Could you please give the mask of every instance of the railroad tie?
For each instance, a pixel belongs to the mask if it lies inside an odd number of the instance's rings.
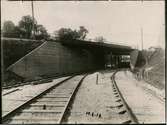
[[[116,102],[120,102],[121,100],[122,99],[118,99],[117,101],[116,99]]]
[[[120,111],[119,114],[124,114],[128,111],[124,110],[122,111]]]
[[[90,115],[90,112],[86,112],[86,115]]]
[[[123,107],[123,104],[121,104],[116,107],[120,108]]]
[[[92,118],[94,116],[94,112],[92,112]]]
[[[99,115],[99,118],[101,118],[101,112]]]
[[[115,89],[112,91],[117,92]]]
[[[114,88],[113,86],[113,90],[116,90],[115,86]]]
[[[123,124],[129,124],[133,121],[129,120],[122,123]]]
[[[115,95],[119,93],[117,92],[114,93]]]
[[[115,97],[119,97],[119,95],[115,95]]]

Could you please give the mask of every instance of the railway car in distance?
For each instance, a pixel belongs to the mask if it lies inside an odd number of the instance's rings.
[[[121,55],[120,63],[119,64],[119,68],[130,68],[130,55]]]

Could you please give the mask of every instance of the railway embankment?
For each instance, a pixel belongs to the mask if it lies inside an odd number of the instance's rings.
[[[164,90],[165,88],[165,53],[163,49],[159,48],[155,48],[150,55],[150,57],[146,66],[145,65],[145,70],[143,79],[151,84],[155,87],[161,90]]]
[[[165,100],[158,96],[162,93],[161,92],[159,89],[154,89],[156,88],[151,85],[150,85],[143,80],[138,81],[131,72],[127,70],[128,71],[120,71],[116,73],[115,79],[118,86],[128,104],[131,108],[133,112],[138,119],[139,123],[165,123]]]
[[[143,80],[153,87],[156,91],[157,88],[159,92],[160,90],[164,99],[165,97],[165,53],[163,49],[161,48],[150,48],[150,49],[146,51],[147,50],[143,51],[143,54],[146,60],[146,64],[144,66],[137,69],[136,70],[135,75],[136,73],[136,78],[138,81]]]

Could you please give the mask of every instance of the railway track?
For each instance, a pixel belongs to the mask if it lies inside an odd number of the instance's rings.
[[[9,113],[2,117],[2,123],[13,124],[29,124],[33,123],[38,124],[44,124],[48,123],[57,124],[63,123],[62,122],[68,109],[68,107],[70,103],[75,95],[79,87],[86,76],[87,75],[83,76],[79,76],[71,77],[70,78],[63,81],[56,85],[51,87],[38,95],[34,97],[32,97],[30,96],[31,99],[26,102]]]
[[[52,79],[48,78],[49,79],[43,79],[29,82],[22,83],[18,83],[14,85],[12,85],[2,86],[2,89],[7,89],[14,88],[26,85],[30,85],[30,84],[34,85],[43,83],[52,82]]]
[[[129,106],[128,105],[125,100],[119,89],[115,80],[115,76],[116,72],[115,71],[111,77],[112,83],[113,93],[115,97],[116,100],[115,101],[119,104],[115,107],[117,107],[119,116],[125,117],[124,121],[121,123],[126,124],[139,124],[139,123],[136,117]]]

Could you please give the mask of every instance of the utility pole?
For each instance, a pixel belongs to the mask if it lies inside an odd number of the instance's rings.
[[[31,0],[32,15],[33,22],[32,29],[32,38],[36,37],[35,36],[35,27],[34,22],[35,24],[34,11],[34,7],[33,0]]]
[[[3,50],[3,44],[2,35],[1,37],[1,86],[5,85],[4,84],[4,56],[3,53],[4,55]],[[0,94],[2,95],[2,86],[1,89]],[[2,110],[2,104],[1,102],[0,107]],[[1,117],[2,115],[2,113],[0,113]],[[1,97],[2,100],[2,96]]]
[[[143,27],[141,27],[141,50],[143,50]],[[142,3],[141,8],[143,4],[143,0],[141,0],[141,5]]]
[[[143,50],[143,28],[141,28],[141,50]]]
[[[4,78],[4,58],[3,45],[3,40],[1,38],[1,86],[3,86]]]

